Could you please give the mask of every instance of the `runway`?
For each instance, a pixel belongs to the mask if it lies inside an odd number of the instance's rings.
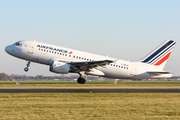
[[[0,93],[180,93],[180,89],[0,89]]]

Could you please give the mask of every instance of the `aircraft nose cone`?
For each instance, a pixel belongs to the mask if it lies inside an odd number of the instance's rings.
[[[10,53],[10,46],[6,46],[8,47],[5,47],[5,51],[8,53]]]

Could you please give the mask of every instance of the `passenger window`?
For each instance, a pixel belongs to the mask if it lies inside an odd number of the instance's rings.
[[[81,59],[81,57],[78,58]]]
[[[73,56],[74,58],[76,57],[74,56]]]
[[[86,58],[83,59],[86,60]]]
[[[68,56],[71,57],[71,55]]]
[[[115,66],[118,67],[118,65]]]

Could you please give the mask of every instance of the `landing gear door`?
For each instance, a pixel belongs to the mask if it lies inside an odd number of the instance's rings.
[[[137,74],[137,70],[138,66],[137,65],[133,65],[132,69],[131,74],[132,75],[136,76]]]
[[[33,54],[35,42],[29,42],[29,46],[27,52],[27,53],[32,54]]]

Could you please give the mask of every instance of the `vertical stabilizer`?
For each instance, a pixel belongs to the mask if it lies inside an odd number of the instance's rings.
[[[161,71],[164,67],[173,49],[175,44],[176,44],[176,42],[172,40],[167,40],[164,42],[150,53],[141,60],[141,62],[145,63],[159,67],[160,70],[161,68]]]

